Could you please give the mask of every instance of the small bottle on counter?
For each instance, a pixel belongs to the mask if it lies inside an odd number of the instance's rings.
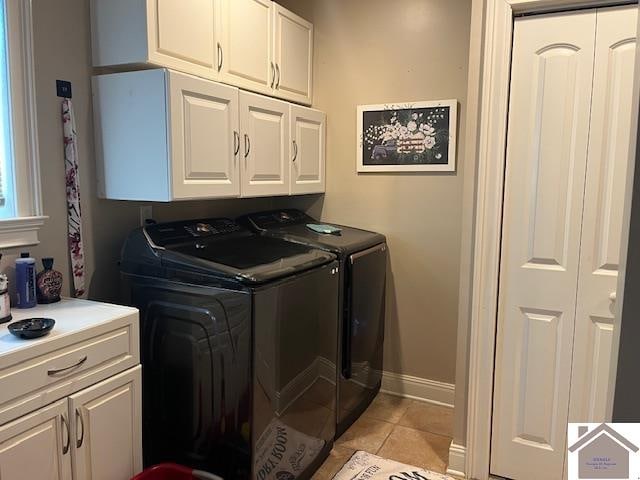
[[[8,279],[6,274],[0,274],[0,324],[8,322],[12,319],[10,308],[10,298],[8,288]]]
[[[60,296],[62,285],[62,275],[59,271],[53,270],[54,259],[51,257],[46,257],[42,259],[44,270],[38,273],[36,278],[37,292],[37,301],[41,304],[45,304],[54,303],[60,301]]]
[[[16,280],[17,308],[31,308],[37,305],[36,284],[35,259],[31,257],[28,252],[24,252],[16,261]]]

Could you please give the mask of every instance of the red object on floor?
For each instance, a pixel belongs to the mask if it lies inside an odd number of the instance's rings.
[[[192,480],[196,478],[193,474],[193,469],[175,464],[170,464],[162,464],[151,467],[145,470],[131,479],[132,480]]]

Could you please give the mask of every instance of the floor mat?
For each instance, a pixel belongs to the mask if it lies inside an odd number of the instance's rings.
[[[333,478],[333,480],[453,480],[453,477],[435,472],[430,471],[417,467],[382,458],[364,451],[357,451],[343,467]]]

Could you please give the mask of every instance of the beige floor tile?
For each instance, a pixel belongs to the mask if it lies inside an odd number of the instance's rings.
[[[413,402],[412,400],[396,396],[381,393],[375,398],[363,415],[367,417],[396,424],[399,421]]]
[[[445,473],[447,468],[449,447],[451,442],[451,438],[405,427],[400,426],[396,426],[391,433],[380,450],[377,453],[378,456],[441,473]]]
[[[363,450],[374,454],[384,442],[395,425],[387,422],[381,421],[366,417],[360,417],[337,441],[338,445],[356,450]]]
[[[453,410],[452,408],[419,402],[413,402],[404,414],[398,423],[399,425],[442,435],[447,436],[452,436],[453,422]]]
[[[317,472],[313,475],[312,480],[330,480],[342,467],[351,457],[356,450],[337,445],[331,451],[329,456]]]

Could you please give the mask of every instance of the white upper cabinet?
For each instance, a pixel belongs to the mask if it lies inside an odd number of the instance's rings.
[[[168,74],[169,84],[168,89],[172,167],[171,169],[173,198],[180,199],[218,197],[234,197],[240,194],[238,163],[239,143],[238,120],[238,90],[234,88],[185,75],[172,72]]]
[[[238,162],[240,135],[238,131],[238,89],[172,71],[157,69],[106,75],[94,77],[93,88],[99,194],[105,198],[126,200],[159,201],[235,197],[240,193]]]
[[[138,68],[148,65],[163,67],[212,80],[216,80],[245,89],[305,104],[311,104],[313,31],[312,24],[269,0],[91,0],[93,67],[123,67],[129,69]]]
[[[273,49],[276,74],[274,84],[275,95],[289,100],[305,104],[311,104],[312,92],[313,31],[313,25],[309,22],[280,6],[274,3],[273,13],[274,23],[274,45]]]
[[[190,0],[186,2],[178,0],[91,0],[93,66],[107,66],[149,64],[166,67],[212,79],[218,79],[219,53],[216,44],[218,21],[218,0]]]
[[[243,157],[241,164],[242,187],[241,192],[243,197],[269,196],[276,195],[288,195],[290,190],[289,181],[290,170],[289,155],[289,105],[281,101],[262,96],[244,92],[240,92],[240,125],[243,138]]]
[[[262,93],[270,93],[274,82],[275,74],[275,68],[272,63],[272,2],[268,0],[219,0],[221,11],[221,34],[219,42],[219,49],[221,56],[221,80],[227,83]]]
[[[290,154],[291,162],[291,194],[298,194],[321,193],[325,191],[325,161],[326,115],[320,111],[291,104],[290,111],[290,122],[291,150]]]

